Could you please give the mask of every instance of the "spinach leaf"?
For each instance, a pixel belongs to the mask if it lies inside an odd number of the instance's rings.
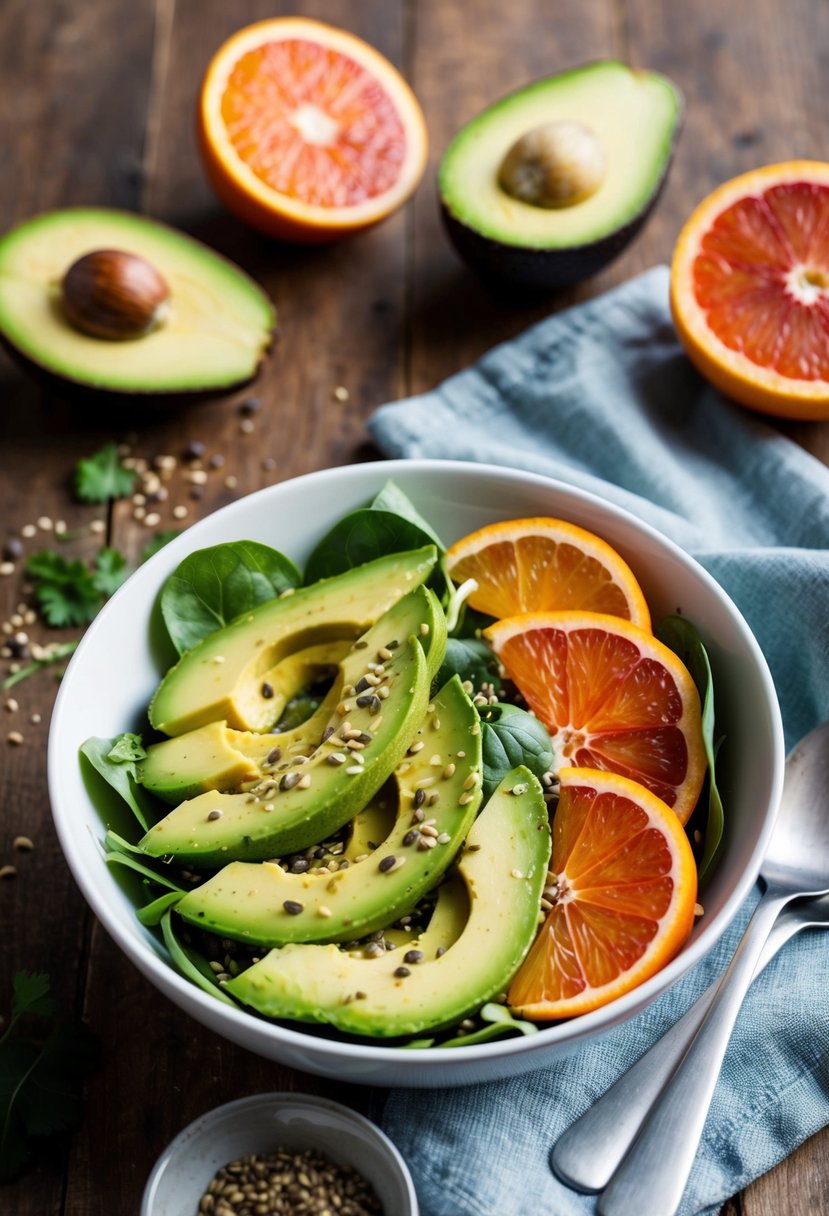
[[[99,775],[117,792],[130,808],[144,831],[159,818],[155,801],[139,784],[137,772],[138,750],[142,751],[140,736],[127,732],[112,739],[91,737],[81,745],[80,752]]]
[[[456,673],[462,681],[470,681],[476,693],[484,683],[491,683],[496,691],[500,690],[502,683],[498,673],[498,660],[486,643],[476,638],[448,638],[445,655],[435,680],[435,687],[440,688]]]
[[[411,501],[407,496],[393,481],[389,480],[373,500],[371,505],[372,509],[387,511],[406,519],[419,528],[442,553],[445,548],[441,540],[431,526],[416,509]]]
[[[482,724],[483,779],[482,786],[485,799],[489,798],[506,775],[519,764],[523,764],[539,778],[550,769],[554,761],[553,745],[546,728],[532,715],[516,706],[504,702],[478,708]]]
[[[302,576],[292,561],[280,552],[258,542],[241,541],[222,544],[199,550],[187,556],[165,582],[161,593],[160,608],[167,629],[179,655],[190,649],[206,636],[252,608],[300,585]]]
[[[351,512],[342,519],[322,538],[309,557],[305,573],[306,584],[338,574],[380,557],[419,548],[428,544],[435,544],[442,555],[444,547],[429,524],[423,519],[402,491],[393,482],[388,482],[370,504]]]
[[[162,917],[160,922],[163,936],[173,962],[183,975],[197,986],[217,999],[233,1007],[238,1008],[235,1002],[220,988],[206,959],[197,951],[179,941],[172,926],[171,912],[168,908]]]
[[[698,865],[700,882],[708,875],[719,848],[724,830],[724,810],[716,779],[716,758],[722,739],[715,739],[715,712],[713,678],[707,651],[695,627],[682,616],[672,615],[663,619],[657,627],[656,636],[680,657],[689,671],[699,692],[702,709],[702,739],[708,766],[708,814],[702,855]]]

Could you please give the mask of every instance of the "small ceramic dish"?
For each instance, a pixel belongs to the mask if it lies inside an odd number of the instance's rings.
[[[319,1097],[293,1093],[256,1094],[215,1108],[192,1122],[167,1147],[154,1165],[143,1195],[140,1216],[198,1216],[200,1202],[216,1172],[228,1163],[250,1154],[271,1152],[278,1147],[294,1150],[316,1149],[337,1164],[350,1166],[371,1184],[382,1206],[384,1216],[418,1216],[419,1209],[412,1179],[403,1158],[389,1139],[370,1120],[340,1104]]]

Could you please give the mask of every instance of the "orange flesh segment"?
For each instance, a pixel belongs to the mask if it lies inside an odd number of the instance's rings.
[[[684,822],[689,816],[698,796],[705,770],[699,723],[699,700],[692,680],[679,660],[653,639],[625,633],[624,624],[602,616],[590,625],[590,614],[549,614],[518,616],[485,631],[504,666],[532,709],[550,732],[559,762],[618,773],[642,784],[671,807]]]
[[[609,545],[591,533],[562,521],[542,517],[490,525],[452,545],[447,556],[449,573],[457,584],[471,578],[479,585],[469,597],[470,606],[497,618],[530,611],[581,609],[631,619],[646,629],[651,623],[645,599],[629,567]]]
[[[334,208],[353,206],[391,190],[400,176],[406,153],[405,131],[391,99],[373,75],[347,55],[307,39],[286,39],[268,42],[247,52],[234,65],[222,97],[221,114],[235,151],[258,178],[275,191],[310,205]]]
[[[777,184],[757,195],[745,197],[723,210],[703,236],[692,269],[695,298],[706,315],[707,324],[726,347],[742,354],[756,364],[792,379],[829,382],[829,186],[802,181]]]
[[[553,908],[509,989],[508,1002],[530,1018],[553,1019],[594,1009],[648,979],[674,956],[692,928],[696,893],[696,873],[689,843],[669,811],[632,783],[587,770],[572,769],[562,772],[562,792],[554,823],[552,869],[559,882]]]

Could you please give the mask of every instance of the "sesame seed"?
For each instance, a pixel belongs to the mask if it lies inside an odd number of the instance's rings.
[[[10,878],[16,876],[17,870],[15,866],[6,864],[8,865],[0,866],[0,879]]]
[[[525,876],[521,870],[514,867],[511,871],[511,875],[513,878],[520,879],[524,878]]]
[[[393,652],[387,647],[383,646],[378,650],[378,654],[379,658],[385,661],[391,660],[393,657]]]
[[[474,794],[471,792],[466,792],[461,795],[458,800],[458,805],[462,806],[466,806],[474,800]]]
[[[294,916],[301,914],[304,909],[304,905],[298,901],[290,900],[285,900],[283,903],[283,908],[289,915]]]
[[[41,723],[42,719],[41,714],[37,712],[33,712],[31,715],[30,720],[32,724],[37,725]]]
[[[268,754],[266,758],[266,765],[273,765],[281,759],[282,755],[282,748],[276,745]]]
[[[348,401],[350,397],[349,390],[344,386],[341,385],[334,388],[332,395],[336,401],[343,403]]]
[[[224,484],[227,488],[232,489],[237,486],[237,477],[231,474],[225,477]]]
[[[255,430],[255,425],[252,419],[248,418],[243,418],[239,425],[239,431],[243,434],[250,434]]]
[[[382,686],[377,688],[377,696],[382,700],[387,699],[390,694],[389,687]]]
[[[399,978],[405,978],[411,974],[410,969],[404,966],[398,966],[393,973],[394,977]]]
[[[13,574],[15,569],[13,562],[7,561],[3,561],[0,565],[0,575],[5,576]]]
[[[422,951],[416,949],[408,950],[403,957],[404,963],[411,964],[416,964],[422,961],[424,956]]]
[[[12,731],[8,734],[7,739],[8,743],[15,746],[20,746],[23,742],[23,735],[18,731]]]
[[[408,847],[416,843],[419,838],[420,834],[417,830],[412,828],[404,836],[401,843],[404,847]]]
[[[5,708],[8,712],[15,713],[19,708],[19,704],[16,699],[9,697],[5,702]]]
[[[297,783],[296,789],[306,789],[310,787],[311,783],[311,777],[310,773],[305,773],[300,779]]]
[[[220,819],[224,812],[220,809],[213,809],[208,813],[207,818],[208,821],[214,821]]]
[[[279,784],[280,790],[286,791],[295,787],[298,783],[300,779],[300,774],[296,772],[287,772],[282,777]]]
[[[429,824],[424,824],[420,830],[422,835],[430,837],[437,838],[439,834],[436,828]]]
[[[13,842],[14,848],[20,851],[32,851],[34,848],[34,844],[30,837],[19,835],[15,837]]]
[[[428,636],[430,632],[430,627],[426,622],[421,623],[419,633],[420,631],[421,636]]]
[[[479,774],[475,771],[471,771],[463,783],[463,788],[468,790],[474,788],[479,783]]]
[[[361,774],[364,770],[362,764],[358,764],[349,766],[344,770],[347,774],[352,775],[356,775]]]
[[[216,655],[212,657],[212,663],[219,665],[225,662],[225,657],[222,655]]]
[[[178,505],[173,508],[172,514],[175,519],[184,519],[188,513],[188,508],[184,505]]]
[[[437,841],[435,838],[424,835],[423,834],[417,844],[418,850],[422,851],[436,847]]]
[[[430,766],[441,767],[443,763],[442,757],[438,754],[433,754],[431,757],[429,762]]]
[[[378,870],[383,873],[386,873],[393,869],[397,860],[394,855],[387,855],[378,863]]]
[[[106,525],[104,520],[100,519],[95,519],[90,522],[89,527],[89,531],[94,534],[103,534],[106,530]],[[24,534],[25,536],[25,529]]]
[[[45,515],[37,518],[37,528],[43,531],[52,531],[54,526],[51,518]]]
[[[445,766],[442,774],[444,779],[449,779],[455,774],[456,768],[454,763],[451,762]]]
[[[326,919],[332,917],[332,911],[328,906],[324,905],[320,905],[317,911],[317,915],[322,918]]]
[[[338,766],[346,763],[346,756],[340,752],[331,752],[326,758],[327,764],[334,766]]]
[[[160,523],[161,517],[157,512],[153,512],[146,515],[144,522],[146,527],[152,527],[156,526]]]

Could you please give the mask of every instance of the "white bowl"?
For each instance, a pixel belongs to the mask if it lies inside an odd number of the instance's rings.
[[[773,824],[782,785],[784,746],[779,710],[769,669],[743,617],[712,577],[673,543],[628,513],[588,493],[536,475],[489,466],[426,460],[379,462],[321,471],[260,491],[225,508],[193,526],[138,570],[105,606],[84,637],[63,678],[49,734],[49,784],[54,818],[64,854],[84,895],[102,924],[145,976],[179,1006],[218,1033],[259,1054],[314,1073],[368,1084],[447,1087],[517,1074],[553,1061],[636,1013],[711,949],[754,884]],[[102,821],[82,778],[77,752],[84,739],[139,728],[162,671],[156,661],[149,624],[153,605],[163,581],[190,550],[236,539],[253,539],[279,547],[300,563],[336,519],[370,499],[390,477],[408,494],[446,543],[497,519],[547,515],[568,519],[602,536],[628,560],[647,597],[655,620],[679,609],[697,626],[708,648],[715,677],[718,723],[726,738],[719,769],[726,808],[726,832],[716,871],[705,891],[705,912],[688,943],[674,961],[643,985],[601,1009],[523,1037],[443,1051],[416,1051],[338,1041],[322,1032],[269,1022],[214,1000],[174,971],[162,943],[137,921],[133,905],[102,860]]]
[[[317,1097],[293,1093],[267,1093],[243,1098],[215,1108],[192,1122],[168,1145],[157,1161],[146,1184],[139,1216],[197,1216],[200,1200],[217,1171],[230,1162],[252,1153],[268,1153],[279,1147],[294,1150],[317,1149],[334,1162],[355,1168],[372,1186],[387,1216],[418,1216],[419,1207],[410,1173],[395,1146],[375,1125],[346,1106]]]

